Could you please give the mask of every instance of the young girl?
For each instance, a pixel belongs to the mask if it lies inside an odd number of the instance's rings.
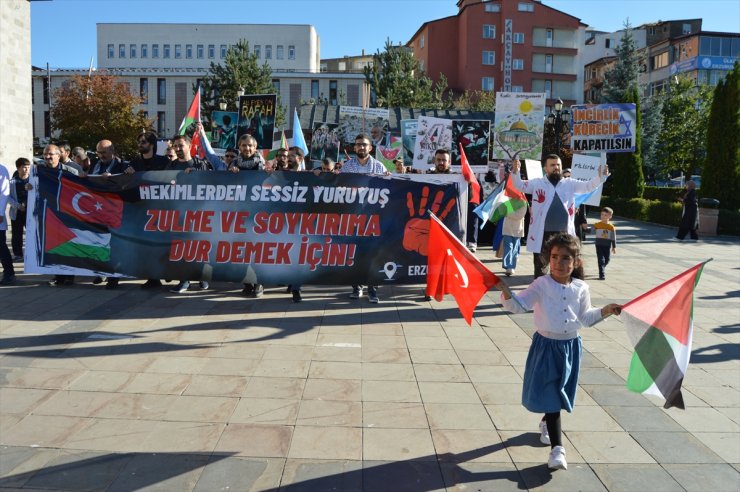
[[[566,233],[559,233],[551,238],[543,247],[543,255],[549,259],[550,274],[537,278],[513,300],[506,292],[502,293],[503,306],[515,314],[533,310],[536,329],[526,362],[522,398],[522,403],[529,411],[545,414],[539,425],[541,443],[552,445],[547,465],[551,469],[567,469],[567,464],[561,436],[560,412],[562,408],[572,413],[575,400],[582,349],[582,345],[578,330],[584,326],[591,326],[606,317],[621,312],[618,304],[609,304],[600,309],[591,307],[589,290],[584,278],[578,239]]]

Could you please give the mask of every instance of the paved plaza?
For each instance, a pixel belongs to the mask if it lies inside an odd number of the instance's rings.
[[[740,238],[704,238],[697,242],[670,241],[676,230],[617,218],[618,247],[604,281],[595,280],[595,253],[591,236],[583,248],[593,303],[625,302],[707,258],[715,258],[705,268],[694,298],[694,347],[683,391],[687,408],[664,410],[660,401],[626,391],[625,382],[632,350],[622,323],[614,318],[582,331],[584,354],[576,406],[562,421],[569,469],[550,473],[545,464],[550,449],[538,441],[538,415],[527,412],[520,404],[523,368],[533,329],[532,314],[511,315],[501,310],[498,290],[487,293],[476,311],[473,326],[466,326],[451,296],[441,303],[423,301],[423,286],[380,286],[380,304],[348,299],[349,287],[305,287],[304,302],[295,305],[283,287],[268,287],[263,299],[245,299],[238,284],[214,283],[211,290],[172,294],[165,288],[155,293],[140,290],[141,281],[125,281],[112,292],[84,280],[70,288],[47,288],[44,276],[19,275],[16,285],[0,288],[0,490],[211,491],[225,490],[386,491],[486,490],[739,491],[740,481]],[[509,280],[517,289],[531,282],[532,256],[523,253],[517,275]],[[488,247],[477,254],[497,275],[503,269]]]

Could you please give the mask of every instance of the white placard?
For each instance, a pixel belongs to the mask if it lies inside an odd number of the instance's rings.
[[[524,163],[527,174],[527,179],[529,180],[543,177],[542,162],[538,160],[524,159]]]
[[[589,181],[598,175],[598,167],[603,164],[604,160],[600,156],[596,156],[580,154],[573,154],[571,170],[571,177],[580,181]],[[599,207],[600,203],[603,186],[599,186],[588,199],[583,203],[586,205]]]

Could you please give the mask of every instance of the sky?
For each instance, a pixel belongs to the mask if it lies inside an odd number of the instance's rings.
[[[310,24],[315,26],[321,41],[321,58],[332,58],[376,52],[389,39],[395,44],[407,42],[423,23],[457,14],[456,0],[198,0],[39,0],[31,2],[32,65],[44,67],[48,62],[52,68],[88,68],[91,56],[96,56],[96,23],[127,23],[150,22],[201,23]],[[703,18],[703,31],[740,32],[740,0],[543,0],[544,4],[579,18],[584,23],[598,30],[611,32],[621,29],[627,18],[632,26],[663,20]]]

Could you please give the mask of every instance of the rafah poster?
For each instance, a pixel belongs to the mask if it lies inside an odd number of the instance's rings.
[[[374,147],[383,142],[389,129],[389,120],[390,112],[388,108],[367,108],[352,106],[340,106],[339,110],[338,129],[338,134],[341,142],[340,152],[346,156],[354,156],[354,140],[357,135],[363,133],[369,136],[372,141]]]
[[[466,183],[459,177],[453,180],[449,176],[379,177],[356,174],[245,171],[241,173],[199,171],[190,173],[165,171],[82,178],[39,166],[34,173],[29,198],[26,267],[28,273],[119,276],[273,284],[336,285],[406,283],[424,283],[427,263],[429,219],[424,216],[429,208],[460,236],[462,229],[460,204],[466,201]]]
[[[223,149],[236,148],[236,141],[238,118],[239,112],[216,111],[211,112],[211,143],[213,147]]]
[[[413,168],[418,170],[425,171],[434,165],[434,155],[437,149],[444,149],[451,150],[452,144],[452,120],[423,116],[418,117],[417,131],[414,152]]]
[[[489,153],[490,121],[486,120],[452,120],[452,146],[451,150],[452,166],[461,166],[461,158],[458,145],[462,145],[470,165],[487,166]]]
[[[571,107],[572,118],[571,129],[571,145],[574,152],[604,152],[608,153],[629,152],[635,152],[636,139],[634,134],[637,130],[636,117],[636,105],[632,103],[610,103],[612,104],[584,105],[575,105]]]
[[[339,138],[337,134],[338,125],[333,123],[319,122],[315,122],[312,137],[309,157],[313,161],[320,161],[326,158],[330,158],[336,162],[339,154]]]
[[[518,159],[541,159],[544,127],[545,100],[545,93],[496,92],[496,106],[491,159],[511,160]]]
[[[264,94],[260,95],[245,95],[239,97],[239,102],[237,140],[244,134],[251,134],[257,141],[257,148],[270,150],[272,148],[276,109],[277,98],[276,94]]]

